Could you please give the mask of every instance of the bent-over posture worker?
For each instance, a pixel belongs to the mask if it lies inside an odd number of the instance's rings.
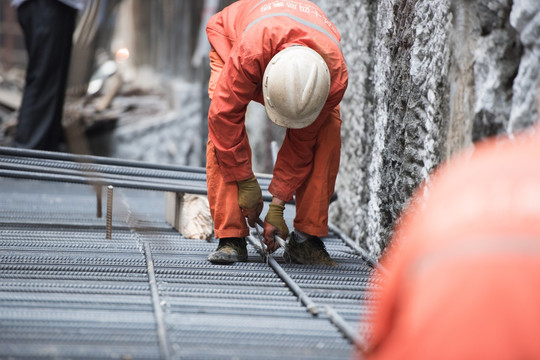
[[[230,263],[247,260],[246,237],[250,233],[245,219],[253,227],[261,212],[263,205],[260,187],[252,170],[251,151],[244,123],[247,104],[253,100],[265,105],[268,116],[274,123],[287,128],[286,135],[277,157],[269,190],[273,197],[264,221],[264,241],[271,253],[278,248],[274,235],[287,239],[289,231],[283,216],[285,205],[296,193],[296,213],[293,232],[287,246],[285,258],[299,263],[335,265],[320,238],[328,234],[328,208],[339,166],[341,123],[339,105],[347,86],[348,75],[340,44],[340,34],[319,7],[307,1],[242,0],[230,5],[210,19],[207,26],[207,35],[212,48],[210,52],[211,75],[209,85],[209,95],[212,100],[209,111],[209,138],[207,148],[207,186],[215,237],[220,239],[218,248],[207,257],[213,263]]]

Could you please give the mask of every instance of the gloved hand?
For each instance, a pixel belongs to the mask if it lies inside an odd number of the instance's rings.
[[[256,219],[258,219],[263,207],[262,192],[255,175],[253,178],[246,180],[238,181],[238,203],[242,211],[242,213],[248,220],[248,224],[254,228]]]
[[[264,227],[264,234],[263,232],[264,241],[267,246],[268,251],[271,253],[279,248],[279,244],[274,240],[274,236],[277,235],[283,239],[286,240],[289,234],[289,230],[283,217],[283,213],[285,206],[277,204],[271,203],[267,214],[265,218]]]

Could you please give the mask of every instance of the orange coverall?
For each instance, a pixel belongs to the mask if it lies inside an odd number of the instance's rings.
[[[540,359],[540,127],[533,138],[523,135],[512,142],[494,144],[490,142],[479,145],[471,159],[466,154],[436,172],[428,191],[427,199],[408,209],[396,232],[396,245],[383,260],[389,270],[374,319],[374,333],[368,359],[414,359],[418,360],[447,359]],[[423,189],[416,196],[422,197]]]
[[[313,124],[303,129],[288,129],[276,161],[269,190],[272,195],[284,201],[290,201],[296,192],[296,215],[294,223],[295,229],[316,236],[325,236],[328,232],[328,208],[339,166],[341,123],[339,105],[347,86],[348,76],[340,45],[340,35],[335,27],[318,7],[304,0],[276,1],[245,0],[234,3],[212,17],[207,24],[207,33],[212,49],[210,53],[211,75],[209,86],[209,95],[212,100],[209,111],[209,137],[207,149],[207,174],[208,196],[214,224],[216,238],[243,237],[250,234],[237,201],[237,181],[249,179],[253,176],[250,147],[244,123],[247,104],[253,100],[263,104],[261,83],[265,69],[272,57],[280,51],[292,45],[302,45],[312,48],[324,58],[330,70],[331,86],[327,101],[321,113]]]

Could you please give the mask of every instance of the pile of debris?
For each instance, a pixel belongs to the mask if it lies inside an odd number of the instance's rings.
[[[92,138],[102,136],[122,124],[127,124],[139,121],[143,119],[166,113],[170,107],[167,97],[163,90],[156,87],[143,87],[132,81],[125,81],[125,76],[118,70],[114,61],[110,60],[103,63],[93,75],[86,91],[82,93],[68,90],[65,103],[63,121],[66,151],[79,154],[91,154],[96,152],[91,149]],[[10,146],[16,129],[19,109],[24,90],[25,70],[13,68],[8,71],[0,71],[0,146]]]
[[[21,101],[24,84],[24,71],[13,67],[10,71],[4,71],[0,68],[0,146],[7,146],[11,144],[11,140],[13,137],[17,121],[17,117],[18,111]]]

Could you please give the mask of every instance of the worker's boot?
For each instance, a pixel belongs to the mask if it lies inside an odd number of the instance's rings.
[[[308,236],[306,240],[300,243],[297,242],[299,235],[294,232],[292,232],[283,256],[285,261],[309,265],[323,265],[336,266],[338,265],[330,256],[326,250],[324,244],[320,238],[315,236]]]
[[[210,262],[218,264],[231,264],[235,262],[246,262],[248,257],[247,252],[247,247],[245,238],[224,238],[219,240],[219,244],[217,248],[214,252],[210,253],[207,258]]]

